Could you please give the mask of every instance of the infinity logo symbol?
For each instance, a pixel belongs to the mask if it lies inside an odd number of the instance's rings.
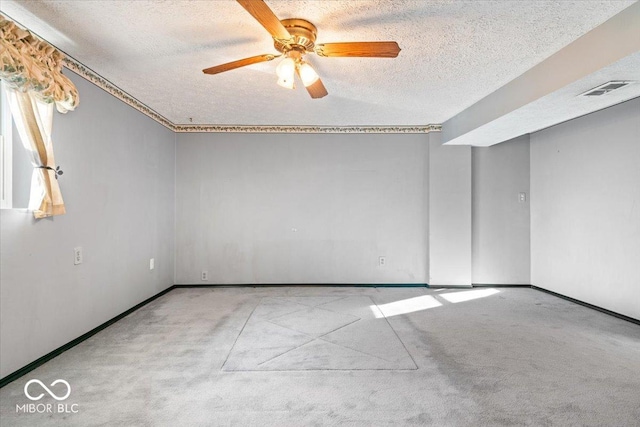
[[[59,401],[64,400],[69,397],[71,392],[71,388],[68,382],[62,379],[58,379],[53,382],[50,386],[52,387],[59,383],[63,383],[67,387],[67,391],[65,395],[61,397],[59,397],[55,394],[43,383],[37,379],[32,379],[25,384],[24,391],[25,396],[31,400],[36,401],[41,399],[44,395],[44,392],[35,397],[30,395],[28,391],[28,387],[33,383],[39,384],[50,396]]]

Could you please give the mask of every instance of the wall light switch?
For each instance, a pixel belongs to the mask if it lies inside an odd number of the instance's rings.
[[[522,203],[526,202],[527,198],[526,193],[524,192],[520,192],[518,198],[519,202]]]
[[[83,258],[82,247],[78,247],[74,248],[74,265],[78,265],[82,263],[83,262]]]
[[[149,268],[150,270],[154,270],[155,266],[155,259],[153,258],[151,258],[149,264]]]

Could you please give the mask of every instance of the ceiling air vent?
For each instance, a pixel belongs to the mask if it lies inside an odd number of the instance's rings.
[[[610,81],[581,94],[578,96],[585,96],[589,97],[594,96],[601,96],[626,86],[633,82],[629,81]]]

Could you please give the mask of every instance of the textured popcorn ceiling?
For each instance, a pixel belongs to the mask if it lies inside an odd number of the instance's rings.
[[[21,1],[1,0],[0,11],[33,31],[176,124],[205,124],[228,125],[267,125],[390,126],[441,123],[500,87],[633,3],[626,1],[287,1],[268,0],[268,4],[280,19],[296,17],[308,19],[318,26],[318,42],[397,40],[402,50],[397,59],[308,57],[321,76],[330,96],[313,101],[302,87],[292,91],[276,85],[275,69],[277,60],[211,76],[201,73],[203,68],[254,55],[275,52],[270,35],[235,1]]]

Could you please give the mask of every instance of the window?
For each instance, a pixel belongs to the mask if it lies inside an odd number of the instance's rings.
[[[12,118],[7,97],[4,88],[4,81],[1,85],[0,92],[0,209],[26,209],[29,203],[30,192],[33,169],[29,153],[24,147],[18,133]]]
[[[13,162],[13,149],[12,126],[12,120],[4,87],[3,81],[0,90],[0,183],[0,209],[9,209],[13,207],[12,199],[13,187],[12,182],[13,172],[12,168]]]

